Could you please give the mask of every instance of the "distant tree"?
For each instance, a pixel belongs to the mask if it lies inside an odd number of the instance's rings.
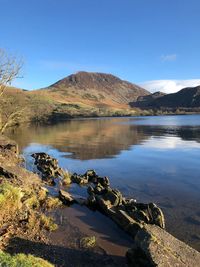
[[[11,83],[14,79],[18,78],[23,64],[21,60],[20,60],[16,57],[7,53],[5,50],[0,48],[0,133],[2,134],[8,126],[15,124],[19,119],[21,115],[22,111],[22,109],[17,107],[13,107],[10,112],[5,110],[4,117],[3,119],[3,104],[5,107],[5,99],[4,94],[6,89]]]

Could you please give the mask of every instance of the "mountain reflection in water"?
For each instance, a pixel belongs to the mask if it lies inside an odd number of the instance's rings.
[[[41,151],[47,152],[58,159],[61,166],[73,172],[83,173],[87,169],[95,169],[101,176],[109,176],[111,181],[112,185],[122,191],[124,195],[134,197],[140,201],[145,202],[155,202],[163,208],[166,218],[168,230],[176,236],[199,250],[200,250],[200,193],[200,179],[199,175],[200,171],[200,115],[190,115],[188,116],[165,116],[153,117],[119,118],[81,119],[73,120],[53,125],[44,126],[36,125],[27,126],[8,133],[11,138],[17,141],[22,152],[25,156],[28,163],[30,154],[34,152]]]

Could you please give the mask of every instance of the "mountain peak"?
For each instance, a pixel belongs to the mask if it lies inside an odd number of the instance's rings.
[[[102,83],[102,85],[106,83],[110,83],[110,84],[114,83],[118,83],[122,81],[121,79],[111,74],[102,73],[98,72],[92,72],[80,71],[78,72],[70,75],[54,84],[51,86],[57,86],[63,83],[70,83],[77,84],[81,83],[83,87],[84,86],[91,86],[92,84],[95,86],[100,83]]]
[[[113,104],[123,104],[128,105],[132,101],[136,100],[140,96],[146,95],[150,93],[144,89],[134,84],[127,81],[122,80],[119,78],[111,74],[101,73],[97,72],[93,72],[79,71],[78,73],[72,74],[65,78],[60,80],[46,89],[56,92],[61,91],[63,95],[67,95],[76,99],[87,100],[95,102],[99,104],[104,104],[108,105]]]

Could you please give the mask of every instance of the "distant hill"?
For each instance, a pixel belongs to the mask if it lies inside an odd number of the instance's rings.
[[[196,107],[200,107],[200,86],[196,86],[198,87],[191,87],[185,88],[181,90],[176,93],[166,95],[154,101],[154,105],[157,107],[170,107],[175,108],[182,107],[189,108]]]
[[[138,97],[150,94],[148,91],[136,85],[126,81],[122,80],[117,77],[110,74],[101,73],[83,72],[78,72],[67,77],[46,88],[42,89],[44,91],[48,91],[49,94],[53,94],[58,99],[64,101],[73,102],[71,103],[77,102],[93,106],[104,107],[102,106],[118,107],[122,107],[126,108],[129,107],[129,102],[137,100]]]
[[[78,72],[67,77],[45,88],[37,90],[29,91],[13,88],[7,88],[4,95],[4,101],[0,104],[3,110],[3,119],[6,120],[10,113],[23,106],[23,121],[31,121],[66,120],[67,118],[78,117],[112,116],[135,115],[137,114],[136,109],[130,108],[129,102],[134,101],[140,96],[149,95],[150,93],[144,89],[136,85],[126,81],[124,81],[110,74],[83,72]]]
[[[132,103],[130,103],[130,106],[142,108],[146,108],[147,107],[152,106],[155,100],[162,97],[166,95],[165,93],[159,92],[155,92],[155,93],[144,96],[141,96],[137,98],[137,100]]]
[[[151,95],[138,98],[137,101],[131,103],[131,107],[150,108],[158,109],[165,108],[187,108],[185,109],[190,108],[190,109],[195,108],[199,108],[200,106],[200,86],[196,86],[198,87],[191,87],[185,88],[175,93],[171,94],[164,94],[159,92],[152,94]]]
[[[130,82],[122,80],[117,77],[110,74],[83,72],[78,72],[67,77],[47,87],[38,90],[28,91],[20,89],[8,87],[5,91],[4,97],[0,99],[0,105],[3,112],[2,120],[6,121],[10,114],[21,108],[23,115],[20,120],[23,122],[28,121],[58,121],[65,120],[69,118],[80,117],[114,116],[137,115],[148,115],[187,112],[200,112],[200,86],[195,87],[185,88],[174,94],[165,94],[161,92],[157,92],[152,94],[146,90]]]

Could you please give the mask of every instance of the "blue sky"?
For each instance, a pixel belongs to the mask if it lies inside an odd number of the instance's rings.
[[[1,15],[0,20],[0,47],[24,59],[23,78],[15,82],[16,86],[29,89],[45,87],[70,74],[81,70],[111,73],[122,78],[141,85],[152,91],[161,90],[168,92],[173,92],[185,86],[200,85],[200,0],[194,0],[28,0],[0,0]]]

